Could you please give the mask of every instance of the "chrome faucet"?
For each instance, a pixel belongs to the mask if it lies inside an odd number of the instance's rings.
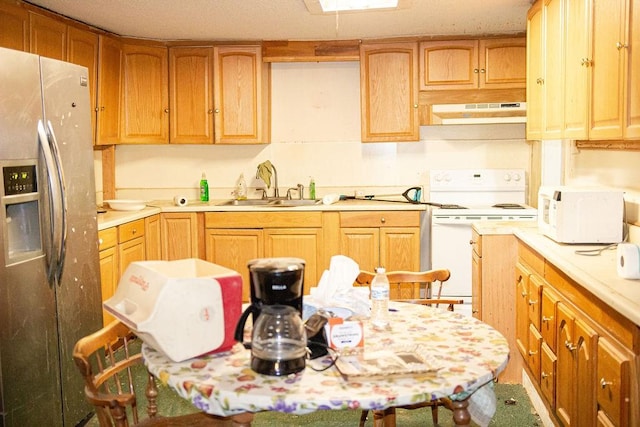
[[[301,184],[297,184],[297,186],[288,189],[287,192],[286,196],[287,200],[292,200],[291,191],[293,190],[298,192],[298,199],[303,201],[304,197],[304,186]]]

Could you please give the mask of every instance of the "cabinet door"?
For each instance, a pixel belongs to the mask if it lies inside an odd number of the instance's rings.
[[[566,0],[566,12],[564,38],[565,53],[564,90],[564,137],[588,139],[589,86],[590,67],[592,63],[589,49],[590,39],[589,35],[590,21],[591,0]]]
[[[591,70],[591,83],[590,128],[589,135],[590,139],[613,139],[622,137],[623,117],[623,81],[626,50],[622,47],[625,43],[625,0],[603,1],[593,1],[592,16],[592,50],[593,66]]]
[[[545,139],[557,139],[562,137],[564,126],[564,77],[564,51],[563,47],[564,33],[564,0],[545,0],[543,9],[544,23],[544,62],[543,109],[543,134]]]
[[[624,136],[628,139],[640,139],[640,79],[637,78],[640,73],[640,2],[636,0],[629,1],[630,8],[628,29],[629,27],[628,42],[628,62],[626,78],[626,96],[625,129]]]
[[[473,297],[472,302],[472,316],[482,321],[483,312],[482,314],[482,258],[475,249],[475,247],[478,245],[474,244],[474,250],[472,252],[472,274],[471,278],[472,282],[472,293]],[[477,236],[474,231],[474,235],[473,242],[481,236]]]
[[[527,22],[527,81],[526,86],[527,112],[526,135],[529,140],[541,139],[542,135],[543,93],[544,77],[543,73],[544,69],[543,42],[543,16],[541,4],[543,2],[537,1],[529,10]]]
[[[479,63],[478,70],[479,79],[478,86],[482,89],[495,89],[524,88],[526,81],[526,38],[498,38],[494,39],[479,40]]]
[[[582,317],[578,316],[575,322],[575,336],[577,349],[575,351],[576,364],[575,369],[576,370],[574,395],[576,402],[574,406],[576,412],[572,415],[576,426],[594,426],[597,415],[596,404],[596,358],[598,335],[588,324]]]
[[[119,277],[121,277],[131,262],[142,261],[146,259],[144,235],[140,237],[136,238],[119,244],[118,248],[119,270]]]
[[[98,81],[97,120],[96,145],[106,145],[115,144],[120,142],[120,129],[122,74],[122,48],[120,43],[117,39],[100,34],[99,38]]]
[[[380,263],[389,271],[420,271],[420,232],[419,227],[382,227],[380,230]]]
[[[542,291],[540,329],[543,339],[554,353],[557,349],[556,344],[556,326],[556,309],[558,301],[557,294],[545,286]]]
[[[571,425],[572,417],[574,410],[575,375],[574,371],[575,359],[574,351],[578,348],[575,344],[574,327],[574,315],[572,310],[563,303],[557,304],[557,324],[558,330],[557,337],[558,341],[557,356],[556,411],[556,414],[565,426]]]
[[[88,69],[88,82],[90,94],[90,104],[92,108],[91,121],[92,136],[95,140],[96,132],[96,114],[95,109],[97,106],[97,77],[98,55],[98,35],[92,32],[69,26],[67,30],[67,56],[69,62],[83,66]]]
[[[189,258],[198,258],[198,233],[197,214],[193,212],[189,213],[163,213],[160,215],[161,227],[161,235],[162,247],[161,256],[163,260],[175,260]]]
[[[529,330],[528,303],[529,295],[528,291],[529,287],[530,272],[523,264],[519,263],[516,266],[515,280],[516,292],[516,344],[522,356],[526,359],[528,348],[528,328]]]
[[[161,260],[161,238],[160,215],[154,215],[145,218],[145,252],[147,260]]]
[[[540,385],[543,396],[554,410],[555,407],[555,396],[556,374],[556,363],[557,359],[553,351],[549,347],[543,339],[541,350],[541,362]]]
[[[100,274],[101,279],[102,301],[103,302],[112,297],[118,285],[120,274],[118,262],[118,252],[117,247],[112,247],[99,252]],[[103,310],[103,325],[106,325],[115,319],[114,317]]]
[[[531,274],[529,281],[529,287],[528,291],[529,297],[527,302],[528,304],[528,311],[529,321],[534,325],[536,329],[540,330],[541,308],[541,303],[542,291],[544,286],[544,282],[542,278],[536,274]]]
[[[215,143],[222,144],[251,144],[268,142],[268,88],[268,64],[263,64],[260,46],[219,46],[214,48],[214,95]]]
[[[206,229],[205,233],[206,245],[206,260],[213,263],[218,264],[236,271],[242,276],[243,282],[243,287],[242,296],[244,302],[250,301],[250,287],[249,271],[247,265],[249,260],[264,257],[264,239],[263,230],[259,229]]]
[[[419,141],[418,92],[418,55],[416,43],[394,43],[392,44],[361,45],[360,50],[361,117],[361,138],[363,142],[398,141]]]
[[[214,139],[213,100],[213,48],[209,47],[198,48],[173,47],[169,49],[169,65],[170,75],[169,79],[170,91],[170,143],[212,144]]]
[[[64,61],[67,59],[67,50],[66,46],[67,38],[67,25],[60,21],[34,13],[30,13],[30,52],[39,55]]]
[[[525,359],[536,384],[540,384],[541,370],[541,355],[542,337],[533,324],[529,324],[528,349],[526,359]]]
[[[371,271],[375,271],[375,268],[380,266],[380,253],[379,249],[380,233],[380,228],[341,228],[340,233],[340,253],[351,258],[358,263],[361,270]]]
[[[123,44],[123,76],[121,138],[121,143],[150,143],[155,144],[168,142],[169,115],[168,88],[168,49],[163,46],[156,46]]]
[[[624,351],[620,350],[611,342],[603,337],[598,340],[597,359],[597,396],[598,418],[605,417],[610,421],[612,425],[623,427],[629,426],[629,415],[631,398],[630,393],[630,368],[633,356]]]
[[[478,40],[453,40],[451,41],[433,41],[420,43],[420,90],[457,89],[476,89],[478,85],[480,71],[479,67]]]
[[[265,257],[295,257],[305,260],[304,287],[304,293],[308,294],[311,286],[316,286],[324,270],[321,268],[323,257],[323,235],[321,229],[305,228],[298,228],[296,229],[290,228],[276,229],[264,229]]]
[[[29,39],[29,12],[18,5],[14,5],[7,2],[0,2],[0,21],[3,25],[0,25],[0,47],[28,52],[30,48]]]

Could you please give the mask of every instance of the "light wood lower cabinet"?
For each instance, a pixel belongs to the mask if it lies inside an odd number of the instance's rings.
[[[145,230],[145,250],[146,260],[161,260],[161,238],[160,215],[157,214],[144,218]]]
[[[556,423],[563,426],[632,426],[640,424],[640,411],[637,405],[632,405],[640,393],[640,379],[637,374],[640,363],[640,328],[595,297],[581,286],[569,278],[549,261],[521,242],[518,248],[519,258],[516,273],[517,340],[519,349],[526,361],[526,368]]]
[[[340,213],[340,228],[339,253],[355,260],[362,270],[375,271],[376,267],[383,266],[389,271],[399,270],[414,271],[420,271],[420,211],[345,211]]]
[[[322,222],[322,211],[308,212],[209,212],[205,214],[205,234],[206,260],[233,269],[243,276],[243,301],[249,301],[250,297],[248,261],[255,258],[268,257],[294,257],[306,260],[304,288],[305,293],[309,293],[309,288],[317,284],[323,271],[326,267],[323,262],[324,252]]]
[[[119,272],[117,241],[117,227],[113,227],[104,230],[100,230],[98,235],[99,239],[99,257],[102,297],[103,302],[111,297],[115,291],[120,277]],[[106,325],[115,319],[103,309],[103,324]]]
[[[160,213],[161,254],[161,260],[175,260],[189,258],[200,258],[199,241],[198,213],[193,212]]]
[[[118,251],[119,255],[120,277],[122,275],[131,262],[142,261],[146,260],[145,243],[145,224],[144,219],[141,219],[118,226]]]
[[[517,242],[514,234],[483,234],[473,227],[471,243],[473,249],[472,254],[472,312],[474,317],[490,325],[500,332],[508,341],[510,349],[510,358],[507,367],[498,377],[498,381],[502,383],[521,383],[523,365],[523,361],[517,348],[516,339],[516,290],[513,284],[517,254]]]

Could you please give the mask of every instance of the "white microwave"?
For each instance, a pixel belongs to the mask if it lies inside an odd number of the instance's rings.
[[[538,226],[543,234],[560,243],[585,244],[602,244],[617,243],[623,241],[624,217],[624,191],[589,187],[551,186],[539,188],[538,199]]]

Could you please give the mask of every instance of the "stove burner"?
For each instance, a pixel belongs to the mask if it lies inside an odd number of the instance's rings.
[[[513,203],[501,203],[491,206],[495,208],[510,209],[524,209],[524,207],[522,205]]]
[[[441,204],[439,207],[442,209],[467,209],[469,208],[460,205],[454,204]]]

